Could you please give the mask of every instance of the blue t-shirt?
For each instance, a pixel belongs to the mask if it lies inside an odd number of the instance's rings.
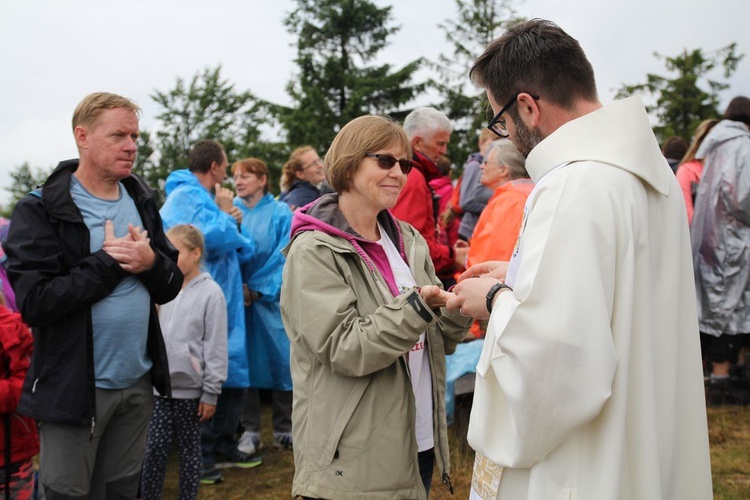
[[[151,368],[152,364],[146,353],[150,307],[150,295],[144,284],[134,275],[127,275],[109,295],[93,305],[91,309],[93,327],[95,383],[97,388],[110,389],[122,389],[130,387]],[[112,220],[116,238],[128,235],[128,223],[142,227],[142,222],[134,202],[123,185],[119,184],[120,197],[115,200],[107,200],[92,196],[76,178],[72,176],[70,192],[83,217],[90,234],[90,251],[94,253],[103,247],[105,221]]]

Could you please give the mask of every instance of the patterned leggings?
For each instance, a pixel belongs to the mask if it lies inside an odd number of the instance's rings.
[[[146,449],[142,470],[141,491],[143,500],[157,500],[161,497],[168,456],[172,447],[173,437],[177,437],[180,460],[179,475],[179,500],[191,500],[196,499],[202,471],[200,440],[200,424],[198,414],[199,399],[174,399],[155,396],[153,414],[149,425]]]

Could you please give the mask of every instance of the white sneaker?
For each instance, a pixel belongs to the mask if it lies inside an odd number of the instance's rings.
[[[240,452],[250,455],[252,455],[262,448],[262,443],[260,439],[260,434],[256,432],[251,432],[245,431],[240,438],[238,443],[237,448]]]

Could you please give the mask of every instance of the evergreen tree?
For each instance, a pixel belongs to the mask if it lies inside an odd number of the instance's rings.
[[[30,192],[42,185],[52,171],[52,168],[46,169],[42,169],[32,168],[26,161],[10,173],[11,181],[11,185],[3,188],[11,194],[11,199],[8,204],[0,208],[0,215],[6,217],[10,217],[13,209],[18,201]]]
[[[296,62],[300,72],[286,87],[294,105],[288,108],[276,107],[280,121],[287,133],[287,141],[292,148],[307,143],[322,151],[326,149],[339,129],[350,120],[365,114],[388,114],[396,117],[404,114],[402,107],[425,89],[426,84],[412,84],[413,75],[421,64],[421,60],[416,60],[399,69],[395,69],[390,65],[370,65],[379,51],[386,47],[389,37],[399,29],[392,24],[391,7],[378,7],[368,0],[298,0],[296,9],[288,15],[286,22],[289,32],[298,36]]]
[[[442,102],[436,107],[447,114],[454,124],[454,129],[449,146],[448,156],[461,165],[468,155],[477,150],[477,131],[486,126],[492,116],[491,109],[484,92],[477,89],[470,81],[468,75],[470,69],[476,59],[494,39],[498,37],[509,27],[526,19],[519,16],[513,6],[516,0],[456,0],[457,16],[438,25],[454,48],[452,53],[439,55],[438,62],[431,64],[437,71],[440,77],[432,82],[442,97]]]
[[[230,162],[249,156],[256,156],[267,162],[272,172],[272,177],[276,179],[287,150],[286,146],[267,144],[262,141],[261,125],[273,125],[268,103],[261,101],[248,91],[238,92],[231,83],[221,78],[221,66],[198,73],[187,83],[179,77],[174,88],[165,92],[156,90],[151,97],[163,109],[159,115],[155,133],[141,132],[138,148],[138,157],[135,172],[144,177],[151,186],[157,189],[159,201],[164,202],[164,186],[167,176],[174,170],[187,167],[187,158],[190,147],[199,140],[212,139],[222,142]]]
[[[677,75],[671,78],[655,74],[649,73],[645,83],[630,85],[623,85],[616,95],[618,99],[638,93],[646,93],[655,97],[655,104],[646,107],[659,124],[652,128],[660,142],[672,135],[678,135],[689,141],[696,127],[702,120],[722,115],[718,109],[720,92],[729,87],[726,83],[710,78],[711,74],[723,67],[723,77],[728,78],[735,72],[738,64],[745,55],[736,53],[736,43],[732,43],[713,52],[705,53],[701,49],[687,50],[672,58],[654,52],[655,57],[664,61],[667,70]]]

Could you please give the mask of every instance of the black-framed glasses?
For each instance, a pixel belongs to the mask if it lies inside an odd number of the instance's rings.
[[[527,92],[517,92],[512,99],[507,102],[488,124],[487,128],[502,138],[506,138],[510,135],[505,126],[505,120],[502,116],[511,106],[517,102],[518,96],[522,93],[529,93]],[[534,100],[539,100],[540,96],[529,94]]]
[[[414,165],[413,161],[406,159],[399,159],[387,154],[382,154],[366,153],[365,157],[375,158],[379,167],[386,170],[390,170],[396,163],[399,163],[400,169],[404,174],[408,174]]]

